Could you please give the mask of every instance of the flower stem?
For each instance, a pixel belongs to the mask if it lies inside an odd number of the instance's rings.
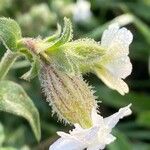
[[[8,49],[1,60],[0,65],[0,80],[4,79],[4,78],[7,74],[10,68],[13,64],[19,55],[17,54],[19,53],[14,53],[9,50]]]

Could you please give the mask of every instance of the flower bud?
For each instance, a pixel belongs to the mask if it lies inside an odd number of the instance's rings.
[[[91,113],[93,106],[95,109],[97,105],[93,93],[92,89],[88,85],[83,79],[81,75],[75,76],[71,76],[67,74],[56,69],[56,67],[52,65],[48,65],[43,63],[42,66],[40,77],[41,85],[43,89],[43,91],[47,98],[47,102],[51,105],[53,110],[53,114],[55,113],[58,115],[59,119],[69,123],[78,123],[83,127],[87,128],[92,126]]]

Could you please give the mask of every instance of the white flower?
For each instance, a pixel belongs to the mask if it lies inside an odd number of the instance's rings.
[[[112,142],[116,139],[111,133],[113,127],[118,123],[119,119],[121,119],[126,116],[130,115],[132,113],[130,108],[131,104],[127,106],[123,108],[122,108],[116,113],[108,117],[104,118],[102,116],[98,115],[95,109],[92,110],[92,116],[91,114],[93,126],[90,128],[86,129],[82,128],[79,124],[75,124],[75,129],[68,134],[63,132],[57,132],[61,137],[54,143],[50,146],[49,150],[82,150],[86,148],[88,149],[86,150],[97,150],[104,149],[106,145],[111,143]]]
[[[91,17],[91,13],[90,9],[91,5],[88,1],[84,0],[77,0],[77,2],[74,6],[73,11],[73,19],[77,22],[81,21],[85,21]]]
[[[132,69],[132,65],[128,56],[129,52],[129,46],[131,43],[133,39],[133,36],[131,32],[125,28],[124,27],[119,29],[119,26],[115,24],[113,24],[106,30],[104,32],[102,36],[101,42],[101,46],[104,47],[105,51],[105,53],[101,58],[98,66],[96,66],[95,71],[99,78],[101,78],[104,83],[109,87],[116,90],[121,94],[124,95],[124,94],[129,92],[129,90],[128,85],[121,79],[125,79],[129,74],[130,76]]]

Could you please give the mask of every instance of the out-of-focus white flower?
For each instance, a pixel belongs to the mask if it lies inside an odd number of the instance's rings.
[[[85,0],[77,0],[77,2],[74,6],[73,11],[73,18],[76,22],[85,21],[91,17],[91,15],[92,15],[90,10],[91,6],[90,2],[89,2]]]
[[[101,46],[105,49],[105,53],[100,59],[100,61],[98,65],[96,65],[95,70],[95,71],[99,78],[101,78],[104,83],[109,87],[116,90],[121,94],[124,95],[126,92],[127,94],[129,90],[128,85],[121,79],[125,79],[129,74],[130,76],[132,69],[132,65],[128,56],[129,52],[129,46],[131,43],[133,39],[133,36],[131,32],[125,28],[124,27],[119,29],[119,27],[117,24],[113,24],[106,30],[104,32],[102,36],[101,42]]]
[[[50,146],[49,150],[82,150],[86,148],[88,149],[86,150],[97,150],[104,149],[106,145],[111,143],[112,142],[116,139],[111,133],[113,127],[118,123],[119,119],[121,119],[126,116],[130,115],[132,113],[130,108],[131,104],[127,106],[123,108],[122,108],[116,113],[108,117],[104,118],[102,116],[98,115],[95,109],[92,110],[92,116],[91,114],[93,126],[90,128],[86,129],[82,128],[79,124],[74,124],[75,128],[74,130],[69,132],[71,134],[69,134],[62,132],[57,132],[61,137],[54,143]]]

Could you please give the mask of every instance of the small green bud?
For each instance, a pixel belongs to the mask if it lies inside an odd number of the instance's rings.
[[[64,26],[63,31],[60,37],[59,38],[54,40],[55,41],[50,40],[50,43],[48,40],[44,40],[43,45],[41,44],[43,48],[39,52],[45,53],[45,56],[49,57],[50,62],[54,64],[60,70],[73,75],[82,73],[86,73],[91,71],[95,64],[99,63],[100,59],[100,58],[104,53],[105,51],[103,47],[97,42],[92,39],[81,39],[73,41],[72,40],[73,36],[72,34],[73,30],[72,29],[72,25],[69,19],[65,18],[64,19]],[[60,27],[58,27],[58,31],[60,31]],[[44,47],[44,45],[47,45],[47,47]],[[48,39],[50,38],[45,38]]]
[[[83,127],[90,127],[92,124],[91,116],[91,112],[93,107],[96,108],[97,104],[95,100],[95,96],[92,94],[94,93],[91,88],[88,85],[83,79],[81,75],[75,76],[71,76],[67,74],[56,69],[55,66],[49,65],[43,63],[41,68],[41,72],[40,77],[41,85],[49,103],[52,106],[53,110],[53,115],[55,112],[58,116],[60,120],[64,120],[65,122],[75,124],[73,123],[78,123]]]
[[[55,63],[60,69],[66,71],[64,72],[77,73],[84,73],[91,72],[94,66],[100,62],[101,56],[103,56],[105,52],[104,48],[97,42],[92,39],[80,39],[70,42],[68,42],[58,48],[59,49],[57,55],[55,56],[58,56],[54,58]],[[60,58],[61,60],[61,65],[60,62]],[[70,65],[70,69],[69,67]],[[65,64],[62,64],[63,63]]]

